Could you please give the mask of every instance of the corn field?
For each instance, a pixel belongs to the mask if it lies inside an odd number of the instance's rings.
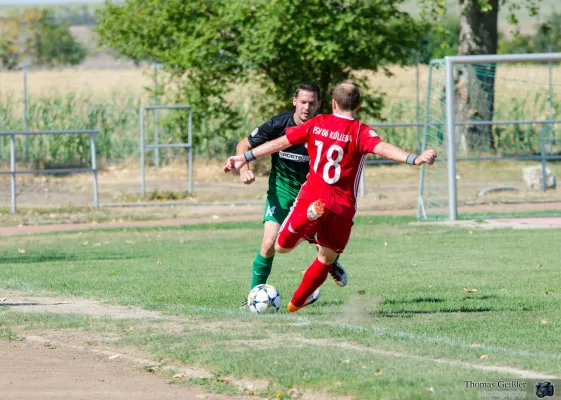
[[[100,130],[96,143],[100,165],[117,163],[139,157],[139,110],[142,105],[152,104],[152,100],[146,88],[153,84],[148,73],[138,70],[74,71],[30,71],[27,107],[28,115],[28,130],[59,130],[96,129]],[[549,117],[549,90],[527,79],[529,75],[536,79],[543,73],[543,68],[513,67],[497,78],[494,120],[544,119]],[[384,122],[414,122],[418,119],[422,122],[424,117],[427,67],[421,67],[419,87],[419,106],[417,111],[415,68],[395,68],[393,78],[381,74],[369,75],[374,90],[387,94],[383,112]],[[40,168],[84,165],[90,161],[89,135],[29,136],[27,146],[29,157],[26,161]],[[220,116],[209,116],[203,125],[193,127],[193,136],[201,138],[194,153],[203,156],[214,156],[233,151],[237,142],[270,116],[257,115],[251,112],[253,99],[236,105],[240,119],[238,135],[214,140],[212,132],[220,126]],[[0,130],[24,130],[23,103],[20,72],[0,73]],[[496,142],[504,155],[539,150],[539,126],[495,126],[493,133]],[[418,144],[418,128],[379,128],[380,135],[387,141],[409,150],[415,150]],[[158,129],[161,143],[180,139],[174,129],[172,114],[161,112],[157,124],[150,114],[147,119],[146,131],[150,140],[155,125]],[[560,81],[554,79],[553,119],[561,114]],[[9,137],[0,137],[0,163],[9,159]],[[24,161],[25,141],[23,136],[17,136],[17,161]],[[560,141],[556,134],[560,128],[548,130],[551,146]],[[161,152],[164,161],[174,156],[173,152]]]

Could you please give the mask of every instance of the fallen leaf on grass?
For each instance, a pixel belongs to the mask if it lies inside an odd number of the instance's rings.
[[[473,288],[464,287],[464,291],[468,293],[473,293],[477,292],[477,289]]]
[[[116,355],[109,356],[108,359],[110,360],[114,360],[119,358],[122,356],[119,354],[114,354]]]
[[[541,262],[540,264],[539,262],[537,265],[538,268],[541,268],[542,266]]]
[[[426,389],[428,391],[432,393],[434,393],[434,388],[432,387],[430,387]]]
[[[350,363],[350,360],[348,359],[344,360],[339,360],[340,363]]]
[[[384,246],[388,246],[388,242],[384,242]]]
[[[481,347],[481,344],[477,343],[474,343],[470,346],[473,347]]]
[[[4,302],[7,301],[7,298],[0,298],[0,301]]]
[[[124,329],[124,332],[128,333],[129,332],[134,330],[135,328],[131,326],[132,327],[130,327],[126,329]]]
[[[489,358],[488,354],[484,354],[479,358],[482,360],[487,360]]]
[[[364,290],[357,290],[356,293],[360,295],[363,295],[367,292]]]
[[[179,379],[184,377],[186,375],[183,373],[179,373],[174,375],[171,377],[174,379]]]
[[[546,295],[550,295],[552,293],[548,291],[545,292]]]
[[[157,263],[159,265],[163,264],[163,262],[160,258],[159,260],[158,258]]]
[[[339,387],[343,384],[340,382],[336,382],[336,386]]]
[[[278,365],[278,361],[274,360],[276,361],[273,361],[274,366],[275,365]]]
[[[23,249],[19,249],[18,251],[20,254],[24,254],[27,252]]]
[[[230,381],[228,380],[222,380],[221,383],[227,385],[225,384],[230,384]]]
[[[366,369],[368,367],[364,365],[360,367],[363,369]]]
[[[376,376],[378,376],[382,375],[382,369],[379,368],[375,370],[377,371],[375,372]]]
[[[545,325],[549,322],[547,320],[543,320],[542,318],[541,323],[543,325]]]

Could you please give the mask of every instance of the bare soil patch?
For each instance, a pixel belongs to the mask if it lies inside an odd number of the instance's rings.
[[[234,385],[242,392],[249,394],[242,396],[225,396],[204,392],[201,388],[168,383],[180,383],[190,378],[207,379],[217,378],[214,374],[200,367],[174,365],[166,360],[156,361],[135,348],[125,348],[114,345],[121,337],[115,333],[90,332],[74,329],[56,329],[24,331],[13,327],[21,341],[6,342],[0,341],[0,364],[7,368],[8,373],[0,374],[0,387],[6,388],[8,396],[1,399],[52,399],[69,398],[92,399],[106,398],[117,399],[183,399],[240,400],[260,398],[257,394],[267,390],[270,381],[263,379],[247,379],[226,376],[219,378]],[[178,335],[188,328],[203,331],[215,331],[225,329],[232,324],[202,322],[163,314],[135,307],[110,305],[87,299],[75,298],[46,297],[15,291],[0,289],[0,307],[9,307],[21,312],[45,312],[84,315],[100,318],[135,320],[144,327],[150,327]],[[339,397],[299,391],[292,397],[303,400],[348,400],[348,397]]]
[[[24,400],[39,399],[43,400],[76,399],[90,400],[105,399],[124,400],[135,399],[139,400],[198,399],[227,400],[234,397],[207,393],[198,387],[168,384],[169,379],[162,375],[139,371],[135,363],[124,357],[115,357],[102,353],[97,353],[73,347],[57,346],[57,344],[45,345],[45,342],[31,339],[17,342],[0,342],[0,363],[3,367],[0,376],[0,386],[2,390],[2,400]],[[235,397],[243,400],[250,397]]]

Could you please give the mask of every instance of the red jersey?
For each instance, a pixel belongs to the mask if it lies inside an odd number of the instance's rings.
[[[286,129],[286,136],[291,145],[306,143],[310,160],[310,171],[304,184],[300,191],[299,197],[312,201],[321,199],[327,208],[344,217],[352,219],[356,212],[356,197],[360,179],[366,155],[373,152],[375,148],[382,140],[372,128],[358,120],[335,114],[320,115],[299,126]]]

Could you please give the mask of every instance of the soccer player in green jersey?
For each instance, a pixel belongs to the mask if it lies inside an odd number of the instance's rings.
[[[268,184],[267,198],[264,213],[264,232],[260,250],[253,261],[253,268],[251,288],[266,282],[271,272],[275,251],[275,242],[281,226],[288,215],[302,185],[305,181],[310,168],[308,152],[305,144],[290,147],[281,152],[272,154],[272,166]],[[237,154],[243,154],[247,151],[264,143],[285,135],[285,128],[301,125],[315,116],[321,102],[319,85],[313,83],[302,83],[297,87],[293,100],[294,111],[287,112],[276,116],[258,127],[247,137],[240,141],[237,146]],[[347,275],[343,267],[336,260],[329,272],[337,285],[342,287],[347,285]],[[243,183],[250,184],[255,181],[255,176],[248,164],[240,169],[240,178]],[[319,291],[313,294],[309,300],[308,305],[315,301],[319,296]]]

